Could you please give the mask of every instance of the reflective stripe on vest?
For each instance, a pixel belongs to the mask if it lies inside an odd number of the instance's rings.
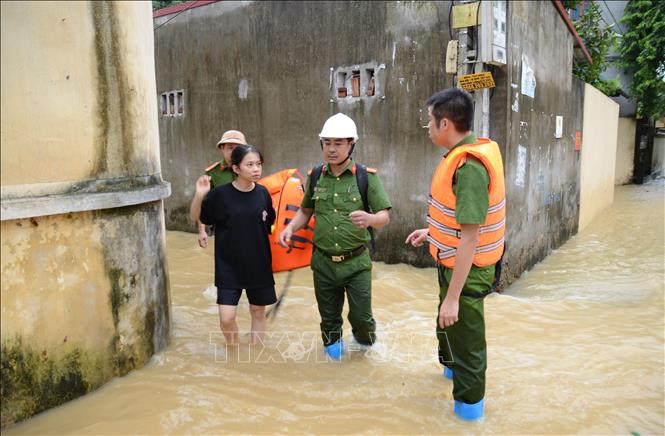
[[[502,161],[499,149],[496,143],[486,138],[479,138],[477,143],[456,147],[440,162],[432,181],[431,195],[428,200],[429,206],[427,221],[429,228],[428,240],[430,244],[430,254],[440,263],[449,268],[454,267],[462,227],[456,222],[455,213],[456,198],[452,187],[454,175],[457,169],[465,163],[469,155],[480,161],[486,168],[490,178],[489,189],[489,204],[485,222],[479,227],[478,241],[473,260],[474,264],[482,267],[494,264],[500,259],[504,246],[505,222],[505,186]]]
[[[455,237],[460,238],[460,234],[461,230],[451,227],[449,227],[436,221],[432,217],[428,216],[426,220],[428,224],[434,227],[441,232]],[[499,230],[505,226],[505,216],[499,222],[489,225],[479,227],[479,234],[487,233]]]
[[[455,256],[457,252],[455,247],[451,247],[440,243],[430,236],[428,236],[428,240],[431,244],[435,245],[438,249],[437,257],[441,260],[450,258]],[[492,244],[488,245],[480,246],[476,247],[475,254],[490,252],[496,249],[496,248],[503,247],[504,242],[504,238],[502,236],[498,241]]]

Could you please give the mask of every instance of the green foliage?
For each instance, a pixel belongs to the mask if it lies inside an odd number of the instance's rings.
[[[153,0],[152,3],[152,7],[153,11],[159,9],[169,6],[175,5],[178,4],[182,3],[186,0]]]
[[[621,85],[618,79],[608,80],[610,81],[599,80],[594,86],[608,96],[613,97],[620,95]]]
[[[576,9],[578,5],[583,1],[581,0],[563,0],[562,3],[563,7],[566,9]]]
[[[573,66],[573,73],[582,80],[596,87],[603,92],[609,95],[606,90],[618,91],[613,89],[613,84],[612,86],[600,79],[600,74],[608,67],[608,62],[606,59],[608,52],[616,45],[617,39],[617,35],[610,26],[602,28],[600,24],[602,19],[600,8],[595,2],[588,2],[589,6],[582,17],[574,23],[578,33],[585,45],[594,63],[590,64],[586,61],[575,63]]]
[[[631,94],[638,102],[638,113],[642,116],[653,118],[659,118],[665,116],[665,3],[661,0],[632,0],[628,4],[621,22],[627,28],[619,49],[621,56],[621,67],[634,69],[634,73]]]

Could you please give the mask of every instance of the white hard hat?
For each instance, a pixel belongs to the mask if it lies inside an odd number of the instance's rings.
[[[329,118],[324,124],[322,130],[319,135],[320,139],[327,138],[353,138],[354,140],[358,140],[357,128],[355,123],[351,118],[346,115],[341,113],[337,113]]]

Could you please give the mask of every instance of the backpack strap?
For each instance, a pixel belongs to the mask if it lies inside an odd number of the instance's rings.
[[[312,197],[314,193],[314,189],[322,172],[323,166],[324,165],[319,165],[317,166],[316,166],[309,172],[309,176],[310,180],[308,192],[309,196]]]
[[[360,193],[363,204],[364,210],[368,213],[372,213],[369,205],[368,198],[368,170],[366,166],[361,164],[356,164],[356,178],[358,189]],[[374,251],[375,250],[375,246],[374,229],[371,227],[367,227],[368,231],[370,235],[371,241],[371,250]]]
[[[368,174],[367,167],[361,164],[356,164],[356,178],[357,184],[361,197],[363,204],[364,210],[369,213],[371,213],[370,210],[367,193],[368,193]]]

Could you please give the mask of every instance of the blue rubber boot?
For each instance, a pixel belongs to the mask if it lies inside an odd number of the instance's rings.
[[[453,372],[450,368],[446,367],[444,367],[443,376],[448,379],[452,380],[453,378]]]
[[[338,341],[325,347],[325,353],[333,359],[336,360],[341,360],[342,356],[344,353],[344,344],[342,340]]]
[[[454,400],[454,412],[462,419],[471,421],[479,419],[483,417],[484,413],[484,398],[478,402],[473,404],[469,404]]]

